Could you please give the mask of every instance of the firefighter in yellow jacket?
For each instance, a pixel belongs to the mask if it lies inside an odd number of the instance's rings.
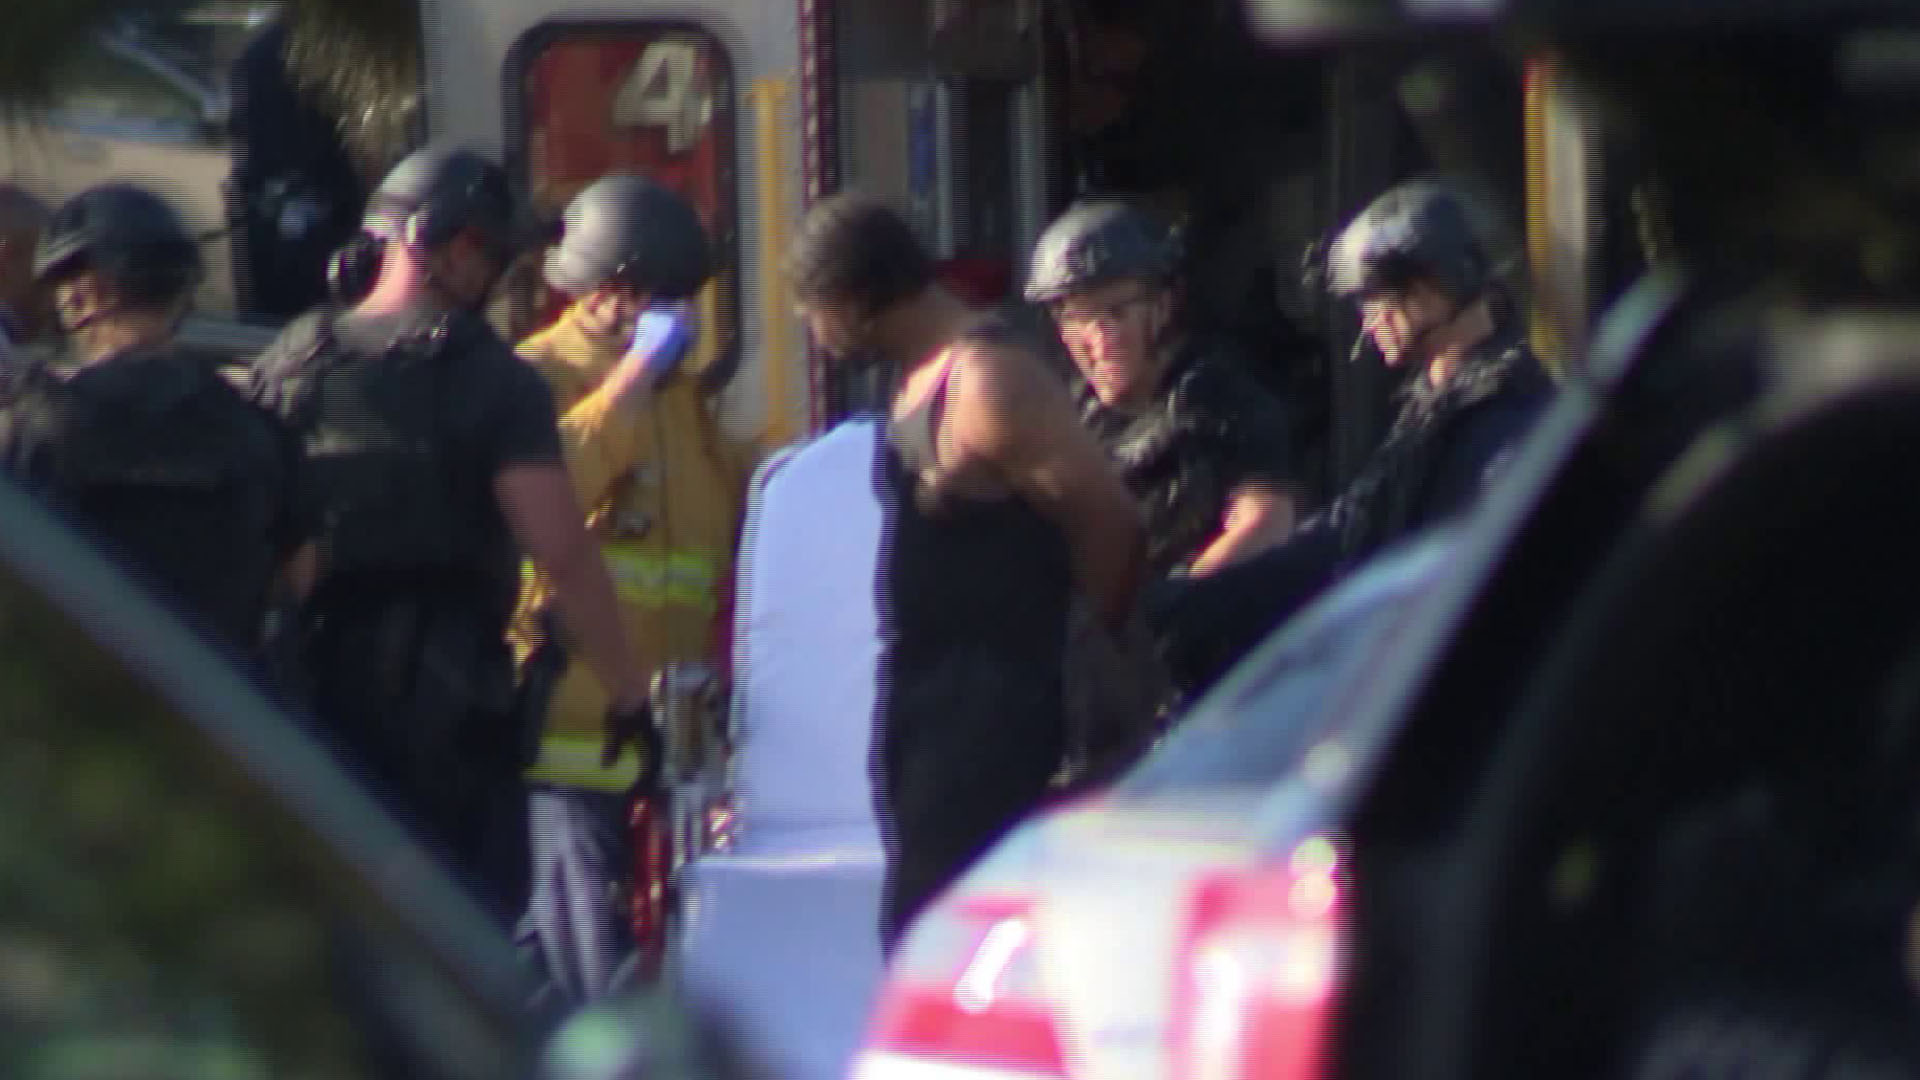
[[[598,537],[644,670],[656,670],[669,662],[711,659],[717,611],[731,567],[743,486],[693,375],[711,338],[697,331],[711,313],[710,249],[693,207],[673,192],[638,176],[613,174],[582,190],[565,212],[564,233],[545,263],[548,282],[575,300],[555,325],[523,342],[519,352],[547,378],[561,413],[562,447],[592,534]],[[544,582],[531,574],[512,635],[523,662],[545,669],[552,685],[538,759],[530,772],[534,887],[522,941],[543,968],[552,1005],[574,1005],[605,994],[632,946],[615,898],[631,862],[624,831],[625,800],[641,771],[631,752],[608,763],[602,754],[606,693],[585,665],[571,662],[550,635]]]

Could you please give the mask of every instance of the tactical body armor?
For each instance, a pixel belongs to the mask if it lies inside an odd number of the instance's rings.
[[[1209,684],[1266,634],[1350,568],[1392,542],[1469,510],[1529,427],[1551,400],[1554,385],[1524,345],[1490,341],[1441,390],[1434,391],[1423,377],[1409,388],[1387,439],[1337,500],[1302,524],[1285,544],[1206,577],[1190,579],[1156,590],[1148,602],[1179,682],[1191,692]]]
[[[1414,180],[1393,188],[1374,201],[1343,230],[1327,252],[1326,285],[1333,294],[1350,299],[1396,294],[1416,282],[1428,282],[1446,294],[1458,311],[1483,298],[1492,306],[1495,330],[1438,389],[1420,372],[1411,376],[1388,436],[1360,473],[1327,509],[1304,522],[1287,544],[1210,577],[1158,592],[1149,602],[1180,682],[1191,691],[1210,682],[1277,625],[1353,565],[1400,538],[1468,510],[1553,395],[1553,384],[1500,309],[1504,301],[1476,235],[1467,205],[1446,184]]]
[[[451,848],[455,862],[483,883],[503,919],[518,914],[525,851],[511,839],[525,828],[517,776],[527,760],[529,736],[514,723],[512,666],[502,635],[517,580],[511,542],[498,515],[480,448],[465,444],[475,434],[454,429],[447,415],[464,390],[463,364],[476,349],[503,348],[478,316],[461,311],[408,320],[385,342],[348,334],[324,308],[295,324],[257,368],[259,396],[288,423],[302,444],[322,566],[300,630],[298,648],[325,731],[426,834]]]
[[[245,401],[218,373],[215,360],[166,346],[135,350],[76,373],[62,374],[40,364],[23,364],[0,385],[0,465],[32,492],[69,518],[183,608],[186,615],[233,648],[248,652],[256,646],[273,578],[298,537],[292,512],[293,462],[290,446],[271,418]]]
[[[1171,357],[1152,404],[1136,416],[1105,407],[1084,380],[1074,380],[1083,419],[1117,463],[1146,516],[1149,568],[1156,577],[1184,568],[1221,529],[1222,517],[1234,488],[1248,480],[1282,481],[1295,472],[1287,413],[1264,387],[1249,377],[1240,357],[1219,340],[1182,340],[1171,331],[1153,345]],[[1130,279],[1154,285],[1171,285],[1181,254],[1176,232],[1123,199],[1094,199],[1076,204],[1048,228],[1036,245],[1025,290],[1029,302],[1053,305],[1108,283]]]
[[[271,419],[243,399],[219,374],[215,359],[156,341],[93,358],[77,370],[57,370],[46,361],[21,359],[0,371],[0,461],[17,479],[105,546],[203,628],[237,650],[250,653],[258,644],[273,578],[299,536],[293,509],[293,450]],[[142,187],[107,183],[76,195],[53,213],[33,255],[35,282],[50,291],[85,272],[113,291],[112,302],[69,319],[69,331],[133,308],[163,314],[181,310],[203,274],[198,249],[171,205]]]
[[[1149,569],[1156,577],[1185,568],[1220,531],[1228,499],[1239,484],[1253,480],[1283,482],[1292,465],[1288,417],[1284,409],[1240,367],[1237,355],[1220,345],[1191,343],[1180,351],[1152,407],[1135,417],[1106,408],[1084,383],[1075,388],[1084,419],[1119,466],[1146,519]]]
[[[1425,378],[1413,379],[1402,392],[1401,407],[1386,438],[1365,469],[1323,515],[1320,522],[1337,534],[1343,564],[1367,557],[1393,541],[1467,508],[1486,486],[1492,474],[1552,396],[1554,387],[1544,370],[1523,343],[1489,342],[1437,391]]]
[[[317,503],[318,533],[326,579],[337,582],[365,576],[420,575],[416,580],[485,574],[469,550],[452,505],[455,479],[438,420],[444,398],[458,389],[454,361],[467,335],[479,332],[468,320],[449,316],[394,340],[384,352],[370,353],[344,347],[337,338],[332,314],[322,310],[301,321],[290,333],[292,351],[304,353],[278,381],[279,411],[302,441],[309,474],[308,485]]]

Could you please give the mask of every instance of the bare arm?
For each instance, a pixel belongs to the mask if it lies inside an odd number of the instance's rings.
[[[1121,627],[1130,615],[1144,564],[1144,538],[1136,503],[1090,434],[1079,424],[1065,388],[1032,358],[1019,351],[979,348],[959,356],[949,423],[963,458],[977,459],[1060,528],[1068,543],[1079,586],[1110,626]]]
[[[1197,575],[1207,574],[1283,541],[1294,527],[1296,510],[1293,496],[1279,484],[1255,481],[1240,485],[1230,494],[1220,532],[1193,562],[1191,572]]]
[[[647,699],[647,679],[635,664],[612,584],[593,538],[587,531],[566,470],[561,465],[512,465],[501,470],[494,479],[495,492],[513,535],[530,558],[546,573],[567,623],[578,639],[584,660],[607,689],[616,709],[636,708]]]

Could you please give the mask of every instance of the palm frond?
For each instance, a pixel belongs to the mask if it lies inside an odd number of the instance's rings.
[[[419,14],[415,4],[401,0],[291,0],[288,62],[295,84],[312,94],[339,123],[346,143],[369,175],[377,176],[416,142],[422,116],[423,84]]]
[[[293,81],[339,122],[346,143],[370,174],[377,174],[413,144],[421,111],[421,46],[417,6],[407,0],[284,0],[289,30],[286,57]],[[118,24],[160,23],[206,4],[207,0],[5,0],[6,14],[0,18],[0,112],[42,104],[54,93],[61,70],[95,35]]]

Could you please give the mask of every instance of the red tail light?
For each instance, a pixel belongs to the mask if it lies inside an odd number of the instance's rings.
[[[1064,1057],[1052,1011],[1043,998],[1033,941],[1034,925],[1029,902],[1008,898],[967,898],[933,909],[918,923],[890,969],[867,1043],[869,1050],[888,1057],[933,1061],[980,1070],[1002,1070],[1026,1076],[1066,1076]]]
[[[1318,837],[1301,845],[1287,864],[1219,874],[1202,881],[1196,889],[1174,993],[1171,1075],[1190,1080],[1304,1080],[1324,1075],[1334,999],[1341,973],[1343,907],[1334,847]]]

